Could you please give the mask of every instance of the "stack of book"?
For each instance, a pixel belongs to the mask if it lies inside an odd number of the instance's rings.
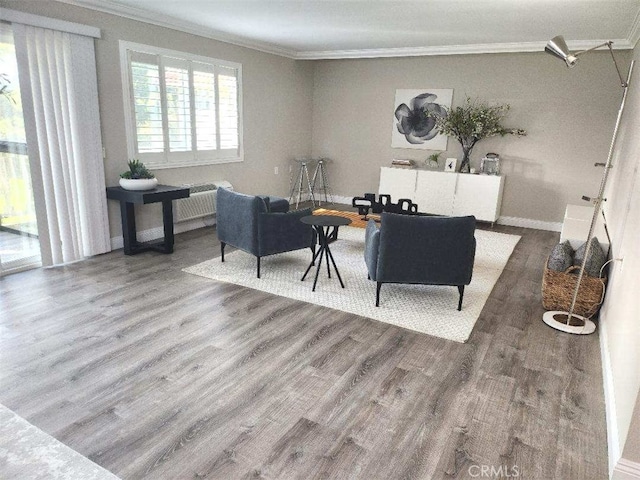
[[[412,167],[416,164],[413,160],[407,159],[394,159],[392,160],[392,164],[393,166],[404,167]]]

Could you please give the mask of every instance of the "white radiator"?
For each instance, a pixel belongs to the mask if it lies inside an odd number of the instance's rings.
[[[176,223],[212,215],[215,213],[216,190],[220,187],[232,188],[231,184],[225,181],[212,182],[212,183],[185,185],[190,188],[190,197],[175,201],[174,216],[174,222]]]

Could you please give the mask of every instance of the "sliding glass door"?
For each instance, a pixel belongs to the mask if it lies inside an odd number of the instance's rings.
[[[18,78],[17,67],[13,38],[10,25],[0,23],[0,275],[40,265],[40,252],[31,180]]]

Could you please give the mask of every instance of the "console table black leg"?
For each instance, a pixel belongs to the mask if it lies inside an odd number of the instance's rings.
[[[124,201],[120,201],[123,241],[124,253],[127,255],[133,255],[137,244],[136,233],[135,215],[134,204]]]
[[[174,230],[173,221],[172,200],[163,200],[162,203],[163,216],[164,236],[164,253],[172,253],[174,244]]]

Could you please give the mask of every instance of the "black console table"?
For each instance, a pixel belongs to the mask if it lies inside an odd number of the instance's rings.
[[[126,190],[121,187],[106,187],[107,199],[118,200],[120,204],[124,249],[125,255],[133,255],[145,251],[151,250],[169,254],[173,252],[174,238],[172,200],[190,197],[190,188],[159,185],[152,190],[138,191]],[[162,202],[164,234],[164,239],[151,242],[138,242],[136,236],[136,230],[134,204],[148,204]]]

